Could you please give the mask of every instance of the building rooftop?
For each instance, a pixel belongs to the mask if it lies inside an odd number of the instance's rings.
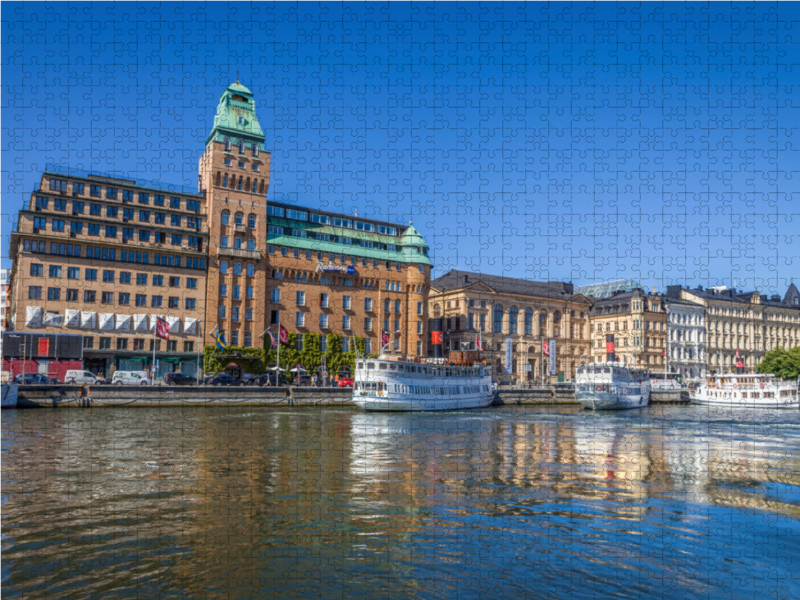
[[[618,279],[575,287],[575,293],[578,293],[596,298],[605,298],[611,296],[613,292],[620,291],[630,291],[637,288],[641,288],[640,284],[634,280],[630,279]]]
[[[182,185],[148,180],[141,178],[133,178],[128,174],[121,174],[116,171],[106,172],[88,170],[51,163],[46,163],[44,174],[54,175],[87,180],[89,182],[135,187],[201,198],[205,196],[197,194],[196,188]]]
[[[575,296],[572,283],[558,282],[538,282],[515,278],[484,274],[458,270],[452,270],[430,282],[431,286],[437,290],[444,291],[472,287],[478,284],[483,284],[497,292],[518,294],[557,299],[569,299]]]

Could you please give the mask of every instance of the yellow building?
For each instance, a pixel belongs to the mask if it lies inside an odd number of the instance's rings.
[[[498,373],[509,373],[511,379],[517,382],[531,380],[540,381],[544,372],[549,381],[549,358],[542,353],[542,341],[555,343],[555,371],[567,380],[571,380],[582,355],[589,352],[588,326],[591,303],[585,296],[573,293],[573,284],[558,282],[534,282],[520,279],[453,270],[432,281],[429,299],[429,314],[435,319],[443,319],[443,342],[445,351],[474,350],[479,337],[484,350],[483,357],[496,367]],[[506,360],[506,340],[510,340],[511,348],[510,366]]]

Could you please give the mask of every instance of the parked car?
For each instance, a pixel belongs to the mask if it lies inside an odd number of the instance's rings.
[[[197,378],[188,374],[176,372],[166,374],[164,379],[166,384],[172,386],[176,386],[180,385],[187,386],[193,386],[197,384]]]
[[[258,386],[276,386],[276,376],[273,374],[263,374],[261,375],[257,375],[247,380],[247,385]]]
[[[205,384],[215,386],[215,387],[222,386],[239,386],[243,385],[241,381],[232,377],[226,373],[221,373],[216,375],[205,380],[204,381]]]
[[[149,377],[147,371],[116,371],[113,376],[112,380],[112,384],[117,385],[151,385],[152,381]]]
[[[68,370],[65,375],[64,382],[67,384],[76,384],[80,385],[87,384],[103,384],[107,383],[106,379],[102,377],[99,377],[89,371],[81,370]]]
[[[313,386],[313,377],[310,375],[299,375],[296,379],[296,386]]]
[[[338,387],[354,387],[354,379],[349,377],[340,377],[338,385],[340,386]]]
[[[24,375],[20,374],[15,378],[15,382],[22,385],[55,385],[60,384],[60,379],[37,373],[30,373]]]

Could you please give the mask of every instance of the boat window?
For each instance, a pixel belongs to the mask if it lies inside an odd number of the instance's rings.
[[[387,364],[385,363],[379,363],[379,370],[387,370]]]
[[[401,372],[405,372],[405,367],[402,365],[398,365],[398,371]]]
[[[368,364],[367,362],[367,369],[373,369],[375,368],[374,363],[369,362]]]
[[[389,370],[392,371],[397,371],[397,365],[395,365],[393,364],[389,366]]]

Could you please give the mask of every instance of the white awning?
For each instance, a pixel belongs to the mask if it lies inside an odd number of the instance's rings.
[[[167,316],[166,318],[169,328],[169,333],[180,333],[180,328],[181,322],[180,317],[174,316]]]
[[[198,333],[198,319],[192,318],[184,318],[184,333],[193,335]]]
[[[71,309],[65,309],[65,316],[66,326],[76,328],[80,326],[80,311]]]
[[[44,315],[44,325],[50,327],[61,327],[63,323],[64,317],[60,313],[52,311],[47,311]]]
[[[83,329],[92,329],[96,328],[96,313],[89,311],[81,311],[80,322],[80,327]]]
[[[143,332],[147,330],[147,314],[133,314],[133,327],[134,331],[139,332]]]
[[[150,321],[149,330],[151,331],[155,331],[156,326],[158,318],[160,318],[164,319],[164,317],[162,316],[150,314]]]
[[[25,326],[29,328],[37,328],[41,327],[42,323],[42,317],[43,311],[42,307],[26,307],[26,315]]]
[[[122,331],[126,332],[130,331],[131,325],[131,315],[116,315],[116,331]]]
[[[115,315],[112,313],[100,313],[99,316],[99,330],[113,330],[114,328]]]

